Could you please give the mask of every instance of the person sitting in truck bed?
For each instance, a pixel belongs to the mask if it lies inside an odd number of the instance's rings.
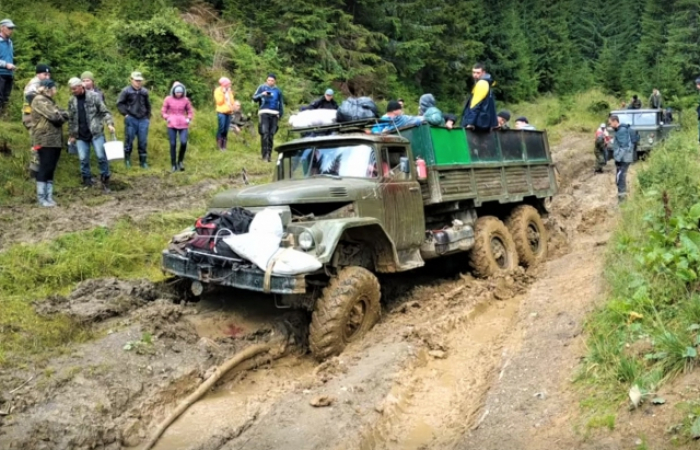
[[[441,111],[436,106],[436,101],[433,95],[428,93],[421,96],[419,100],[419,116],[423,116],[424,120],[431,125],[436,126],[445,126],[445,119]]]
[[[397,129],[402,128],[421,125],[424,121],[424,118],[420,116],[412,116],[403,114],[403,110],[398,101],[392,100],[388,103],[386,114],[380,118],[378,123],[371,128],[371,134],[383,134],[388,133]]]
[[[516,118],[515,125],[515,129],[520,130],[536,130],[536,129],[533,125],[529,124],[529,122],[527,118],[523,116]]]

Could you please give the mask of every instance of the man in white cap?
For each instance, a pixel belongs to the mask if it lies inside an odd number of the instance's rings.
[[[151,105],[148,92],[143,86],[144,79],[141,72],[136,71],[131,74],[131,84],[122,90],[117,101],[117,107],[119,111],[125,118],[125,141],[124,145],[125,155],[125,163],[127,168],[131,168],[131,163],[130,158],[135,138],[138,138],[138,145],[139,161],[141,168],[148,169],[147,158],[147,142],[151,113]]]
[[[69,80],[69,85],[72,95],[68,103],[69,125],[68,129],[69,143],[77,145],[83,183],[84,187],[92,187],[94,183],[90,167],[90,145],[94,148],[98,161],[100,172],[100,179],[104,193],[109,193],[110,170],[104,147],[105,142],[104,127],[108,128],[111,133],[115,132],[113,118],[98,93],[86,90],[81,79],[74,77]]]
[[[13,44],[11,38],[15,28],[15,24],[9,19],[4,19],[0,21],[0,113],[2,111],[9,100],[13,85],[16,68],[14,64],[14,53]]]
[[[318,109],[327,109],[336,110],[338,109],[338,105],[334,98],[334,91],[330,88],[325,91],[325,95],[321,97],[313,102],[305,109],[309,109],[313,110]]]

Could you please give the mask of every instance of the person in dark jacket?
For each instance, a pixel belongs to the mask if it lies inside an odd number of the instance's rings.
[[[628,109],[642,109],[642,103],[638,96],[639,95],[634,94],[630,103]]]
[[[480,131],[489,131],[498,126],[495,99],[492,89],[493,81],[491,75],[485,72],[485,68],[482,64],[478,63],[472,67],[472,74],[475,84],[470,97],[466,103],[462,116],[461,126],[465,128]]]
[[[0,113],[2,112],[6,104],[9,100],[10,95],[12,91],[14,80],[14,74],[16,70],[14,63],[14,50],[11,38],[15,28],[15,24],[9,19],[3,19],[0,23]]]
[[[276,76],[270,72],[265,83],[259,86],[253,96],[253,100],[259,104],[259,109],[258,113],[259,119],[259,133],[261,137],[261,155],[263,160],[270,162],[274,143],[274,136],[278,130],[278,122],[283,117],[284,107],[283,95],[281,91],[276,85]]]
[[[122,90],[117,101],[117,107],[119,111],[125,118],[125,141],[124,145],[125,155],[125,163],[127,168],[131,167],[131,155],[134,139],[138,137],[138,149],[140,166],[145,169],[148,168],[147,159],[147,142],[151,113],[151,105],[148,92],[143,86],[144,79],[140,71],[131,73],[131,84]]]
[[[614,131],[614,135],[612,148],[613,152],[613,157],[616,167],[616,183],[618,190],[618,201],[621,202],[625,199],[627,192],[626,177],[629,166],[633,161],[634,157],[634,146],[631,132],[629,124],[621,124],[617,115],[611,115],[607,121]]]
[[[36,95],[33,99],[31,105],[33,126],[31,130],[32,136],[32,142],[39,155],[39,169],[36,176],[37,196],[40,207],[51,207],[56,206],[53,196],[53,184],[55,170],[64,144],[62,130],[63,124],[69,120],[68,112],[59,108],[54,99],[56,92],[56,85],[54,81],[48,79],[41,81]]]
[[[511,118],[511,114],[510,112],[506,110],[502,110],[497,114],[498,128],[502,130],[510,130],[509,121]]]
[[[81,79],[77,78],[70,78],[69,85],[72,95],[68,103],[69,123],[69,143],[76,144],[79,156],[82,179],[84,187],[90,187],[94,185],[90,164],[90,146],[92,145],[98,160],[103,191],[108,194],[109,190],[110,169],[104,147],[105,143],[104,129],[106,125],[111,133],[115,132],[113,118],[98,93],[86,90]]]
[[[603,173],[603,166],[605,166],[607,162],[607,153],[610,140],[605,123],[601,123],[595,134],[595,142],[594,149],[595,163],[594,174]]]
[[[311,110],[322,109],[338,110],[338,105],[334,98],[334,91],[330,88],[325,91],[324,96],[316,100],[306,107],[301,109]]]

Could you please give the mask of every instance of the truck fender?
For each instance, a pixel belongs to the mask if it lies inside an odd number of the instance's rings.
[[[342,240],[347,239],[356,242],[365,242],[371,248],[375,270],[381,272],[395,272],[400,263],[395,245],[378,220],[370,218],[348,218],[340,220],[334,220],[326,226],[319,227],[323,231],[325,248],[322,254],[317,257],[324,264],[330,263],[339,244]]]

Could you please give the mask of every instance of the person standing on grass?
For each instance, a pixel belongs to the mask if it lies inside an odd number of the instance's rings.
[[[131,154],[135,138],[138,138],[138,148],[140,168],[148,169],[147,158],[147,143],[151,112],[151,105],[148,92],[143,86],[144,79],[141,72],[132,72],[130,80],[131,84],[122,90],[117,101],[117,107],[119,111],[125,118],[125,141],[124,145],[125,155],[125,164],[127,168],[131,168]]]
[[[3,19],[0,23],[0,114],[3,112],[6,105],[9,101],[10,95],[12,91],[14,80],[14,74],[16,70],[14,63],[14,50],[11,38],[15,28],[15,24],[9,19]]]
[[[227,139],[234,108],[234,92],[231,87],[231,80],[226,77],[219,78],[219,85],[214,92],[214,96],[218,121],[217,137],[217,145],[220,151],[226,151],[227,147]]]
[[[626,177],[629,166],[633,161],[634,155],[634,146],[630,129],[630,125],[626,124],[621,124],[617,115],[611,115],[608,120],[608,124],[613,128],[614,134],[612,147],[616,168],[616,183],[618,190],[618,202],[622,202],[626,199],[627,192]]]
[[[172,172],[180,171],[184,171],[184,159],[187,147],[189,126],[194,114],[194,110],[190,101],[186,95],[186,88],[181,82],[175,82],[170,92],[170,94],[164,101],[161,111],[161,115],[165,120],[167,125],[169,138]],[[179,134],[180,150],[176,160],[176,149]]]
[[[22,123],[29,132],[31,137],[32,118],[31,113],[31,104],[37,93],[39,86],[42,81],[51,77],[49,65],[40,64],[36,66],[35,75],[24,88],[24,102],[22,112]],[[31,146],[31,156],[29,166],[29,171],[32,177],[35,177],[39,167],[38,153]]]
[[[93,73],[89,71],[85,71],[81,74],[81,78],[84,87],[86,91],[91,91],[97,93],[101,97],[102,101],[106,103],[105,96],[102,90],[101,90],[95,86],[95,81]]]
[[[37,193],[37,199],[40,206],[45,207],[51,207],[56,206],[53,196],[54,173],[64,144],[62,132],[63,124],[69,120],[68,112],[59,108],[53,99],[56,93],[56,85],[51,79],[41,81],[36,95],[31,103],[32,113],[32,140],[34,147],[39,152],[39,170],[36,177]]]
[[[253,96],[253,100],[259,104],[259,127],[258,131],[261,136],[261,154],[263,161],[271,162],[271,155],[274,145],[274,136],[278,130],[278,122],[283,117],[284,108],[283,95],[281,91],[276,85],[276,77],[273,73],[269,73],[265,83],[260,85]]]
[[[69,125],[69,143],[76,144],[79,156],[83,187],[92,187],[95,182],[92,176],[90,165],[90,145],[94,148],[98,161],[100,172],[100,179],[104,193],[110,192],[109,186],[110,170],[104,147],[105,143],[104,126],[106,125],[111,133],[115,132],[113,117],[107,109],[100,95],[93,91],[86,91],[81,78],[70,78],[69,85],[72,95],[68,103]]]

